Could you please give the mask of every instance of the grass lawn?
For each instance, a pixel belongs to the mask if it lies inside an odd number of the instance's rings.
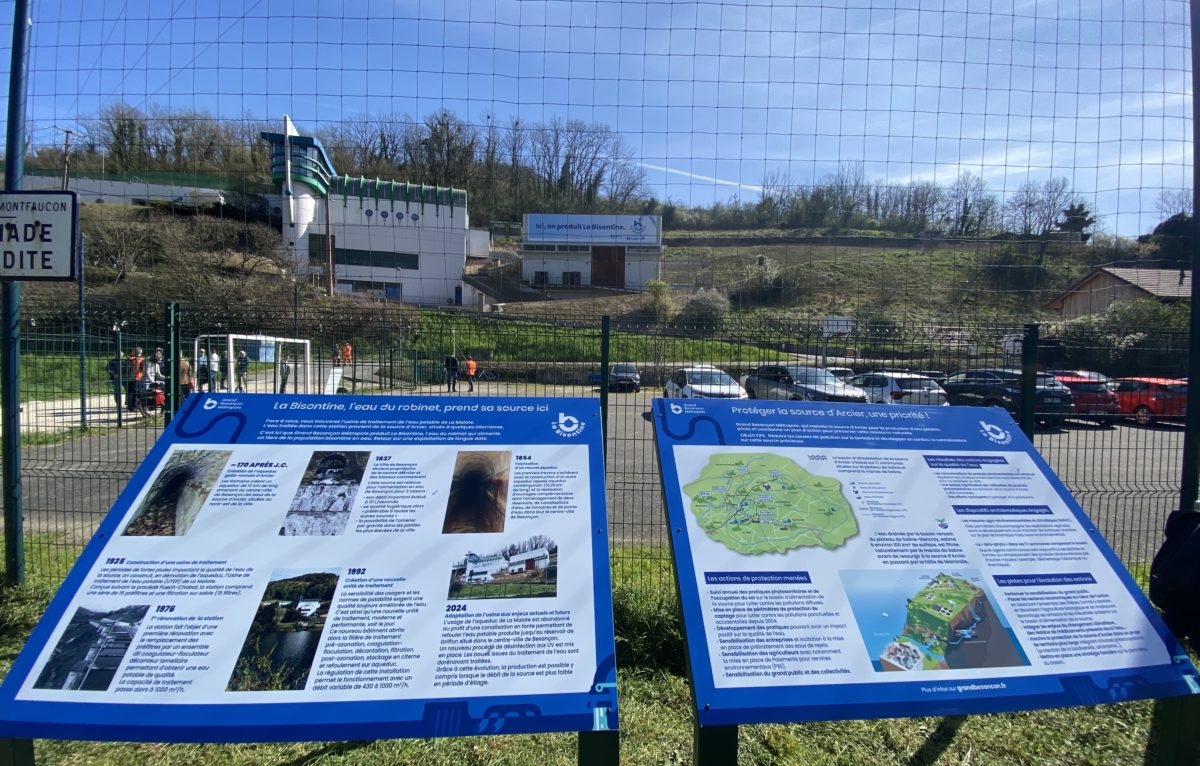
[[[525,598],[532,597],[553,597],[556,592],[556,584],[552,583],[474,583],[464,584],[460,590],[450,595],[449,599],[456,600],[512,598],[519,597]]]
[[[1155,727],[1155,703],[1137,702],[1101,706],[990,715],[742,726],[739,763],[745,766],[808,765],[861,766],[1123,766],[1161,762],[1146,751]],[[621,550],[615,570],[615,616],[617,620],[622,764],[692,764],[692,702],[687,680],[677,669],[681,661],[678,619],[666,559],[649,560]],[[158,766],[251,766],[427,764],[431,766],[513,765],[568,766],[576,762],[576,736],[567,734],[472,737],[452,739],[316,742],[256,745],[128,744],[42,740],[36,742],[36,761],[43,766],[154,764]],[[30,557],[28,585],[0,590],[0,667],[6,671],[58,583],[40,572],[59,571],[66,562]]]

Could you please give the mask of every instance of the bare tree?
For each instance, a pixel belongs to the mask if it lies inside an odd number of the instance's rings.
[[[987,192],[984,180],[968,171],[962,171],[944,196],[943,216],[953,236],[980,236],[990,233],[996,224],[998,205],[995,197]]]
[[[1192,191],[1188,189],[1181,189],[1177,190],[1161,190],[1155,202],[1155,208],[1159,215],[1161,220],[1165,220],[1179,214],[1192,215],[1194,208]]]
[[[515,116],[510,122],[503,140],[503,147],[508,157],[509,163],[509,177],[510,191],[509,198],[513,201],[512,216],[515,217],[522,212],[522,193],[523,181],[521,172],[527,146],[527,129]]]
[[[627,149],[619,136],[614,134],[609,150],[610,155],[603,190],[608,203],[615,211],[627,211],[632,204],[642,201],[646,197],[645,182],[645,171],[636,161],[631,150]]]
[[[424,125],[425,137],[421,146],[425,169],[430,182],[438,186],[455,186],[466,189],[479,138],[475,127],[463,121],[448,110],[442,110],[426,117]]]
[[[145,168],[149,157],[149,132],[147,116],[138,108],[125,104],[113,104],[103,108],[95,121],[89,125],[89,132],[106,152],[115,170],[125,171]]]

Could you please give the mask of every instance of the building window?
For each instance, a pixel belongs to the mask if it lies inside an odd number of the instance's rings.
[[[549,273],[546,271],[537,271],[534,273],[533,286],[545,286],[549,284]]]
[[[581,286],[582,282],[581,277],[581,272],[577,271],[569,271],[563,273],[563,286]]]
[[[335,235],[333,256],[335,265],[373,267],[391,269],[399,269],[420,270],[420,255],[415,253],[398,253],[383,251],[370,251],[337,247]],[[309,234],[308,247],[310,262],[324,263],[326,255],[326,240],[323,234]]]

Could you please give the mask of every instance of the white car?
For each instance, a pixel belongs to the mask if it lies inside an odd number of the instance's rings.
[[[853,377],[848,383],[865,391],[870,402],[886,404],[907,404],[940,406],[949,404],[947,394],[937,382],[930,378],[915,373],[897,372],[872,372]]]
[[[663,397],[694,398],[747,399],[747,393],[738,382],[725,372],[711,365],[695,365],[673,371],[664,387]]]

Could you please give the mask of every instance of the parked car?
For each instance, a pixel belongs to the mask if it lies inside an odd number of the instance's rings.
[[[668,379],[664,387],[663,397],[746,399],[747,394],[740,384],[724,371],[710,365],[695,365],[674,371]]]
[[[825,368],[793,365],[766,365],[743,377],[741,382],[750,398],[818,401],[867,402],[867,394],[861,389],[845,384]]]
[[[609,389],[619,391],[623,390],[635,392],[640,391],[640,374],[636,366],[630,363],[618,363],[611,367],[609,373]]]
[[[1076,416],[1101,423],[1110,424],[1120,412],[1120,403],[1116,394],[1108,386],[1106,380],[1066,374],[1055,374],[1055,378],[1071,391]]]
[[[871,402],[886,404],[949,405],[946,393],[936,381],[925,376],[909,372],[888,372],[870,372],[851,378],[848,383],[863,390]]]
[[[1021,398],[1021,371],[1013,369],[969,369],[949,376],[943,386],[952,405],[982,406],[996,406],[1004,408],[1014,415],[1019,413]],[[1051,375],[1037,374],[1035,386],[1035,411],[1038,424],[1048,427],[1057,427],[1068,417],[1074,414],[1073,400],[1070,390]]]
[[[1115,393],[1119,401],[1119,411],[1121,415],[1133,418],[1138,425],[1147,426],[1158,420],[1180,420],[1186,415],[1188,381],[1181,379],[1174,379],[1151,377],[1116,378]]]
[[[1074,377],[1087,379],[1101,382],[1110,388],[1115,388],[1115,383],[1112,378],[1102,373],[1088,370],[1046,370],[1047,374],[1053,375],[1057,378],[1068,377]]]

